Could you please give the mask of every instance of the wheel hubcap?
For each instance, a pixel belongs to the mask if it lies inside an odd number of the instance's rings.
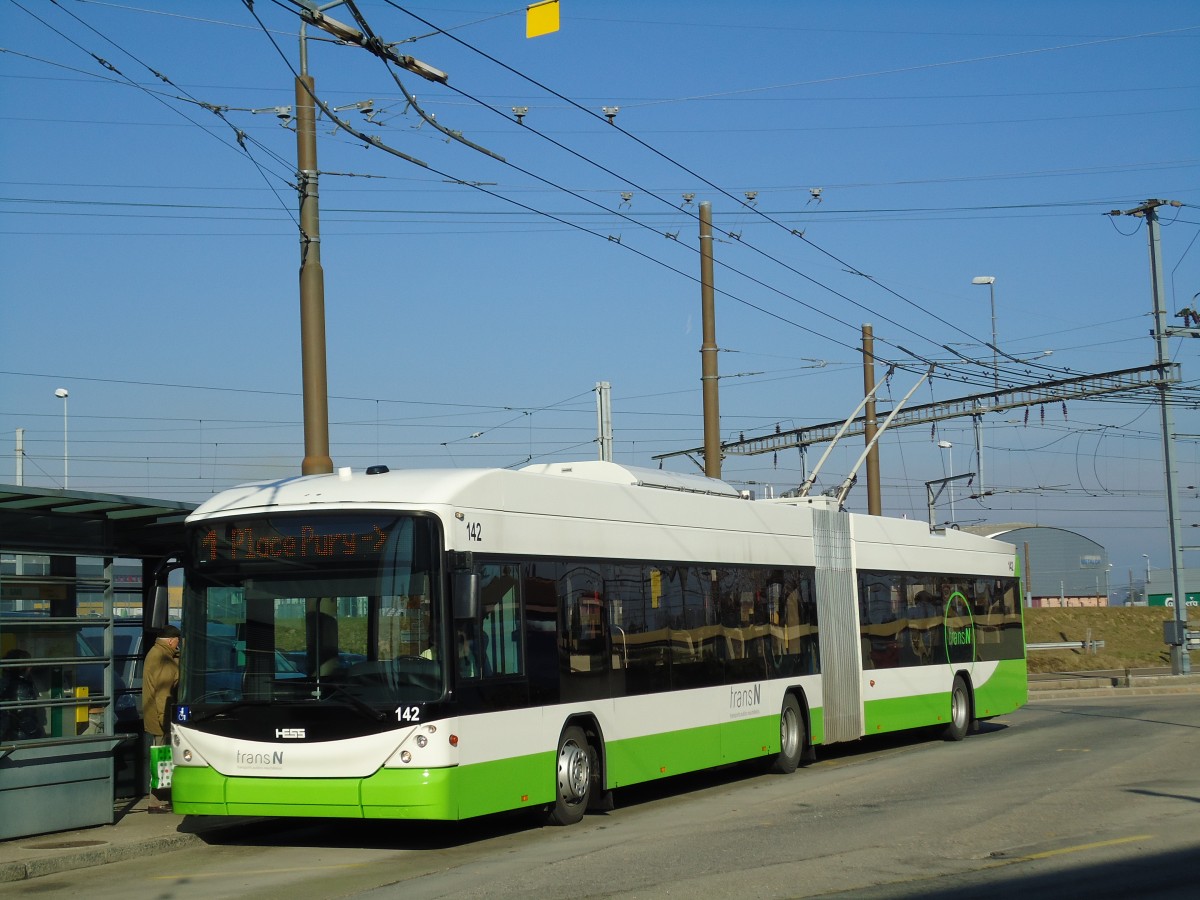
[[[798,723],[795,711],[790,708],[786,708],[780,718],[781,740],[781,747],[784,754],[789,757],[795,755],[799,742],[799,732]]]
[[[966,723],[967,707],[966,698],[960,690],[955,690],[952,694],[952,721],[957,726],[961,726]]]
[[[560,795],[565,801],[573,803],[582,799],[586,794],[590,780],[590,764],[587,752],[572,740],[562,746],[558,759],[558,783]]]

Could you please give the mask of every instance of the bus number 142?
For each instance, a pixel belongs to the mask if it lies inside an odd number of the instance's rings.
[[[420,722],[420,707],[416,706],[400,706],[395,711],[398,721],[416,723]]]

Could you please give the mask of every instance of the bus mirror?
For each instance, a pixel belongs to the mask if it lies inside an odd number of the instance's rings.
[[[169,601],[169,593],[166,583],[155,585],[155,591],[149,624],[153,629],[161,629],[168,623]]]
[[[172,556],[162,560],[155,570],[153,579],[154,591],[148,626],[153,629],[160,629],[168,624],[169,612],[169,600],[168,581],[171,573],[176,570],[182,568],[182,562],[176,557]]]
[[[478,603],[479,585],[477,572],[470,570],[460,570],[453,573],[453,610],[455,619],[475,619],[478,614]]]

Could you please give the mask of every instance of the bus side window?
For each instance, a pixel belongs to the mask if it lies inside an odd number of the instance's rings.
[[[480,589],[480,604],[481,620],[475,647],[475,657],[478,661],[482,676],[522,674],[520,599],[518,571],[517,565],[486,565],[481,568]]]
[[[557,601],[555,579],[545,571],[545,565],[527,563],[522,574],[522,589],[525,605],[526,666],[529,679],[531,703],[558,703],[559,691],[558,654],[556,633]]]

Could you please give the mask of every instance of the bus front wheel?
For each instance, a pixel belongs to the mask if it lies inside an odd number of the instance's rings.
[[[571,825],[581,820],[588,806],[593,784],[593,754],[583,730],[576,726],[570,726],[562,732],[556,756],[556,786],[555,801],[548,815],[549,823],[555,825]]]
[[[771,764],[771,771],[778,774],[791,774],[797,769],[803,753],[805,744],[805,732],[803,716],[799,704],[794,695],[790,694],[785,696],[780,716],[780,751]]]

